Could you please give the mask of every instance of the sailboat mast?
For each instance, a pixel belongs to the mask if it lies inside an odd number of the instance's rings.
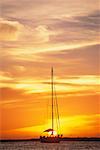
[[[53,100],[54,102],[53,96],[54,92],[53,83],[53,68],[52,66],[51,73],[51,80],[52,92],[52,134],[53,136],[54,123],[54,119],[53,106],[54,108],[53,103],[54,103]]]

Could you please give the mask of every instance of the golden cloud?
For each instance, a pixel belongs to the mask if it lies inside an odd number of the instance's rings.
[[[26,25],[25,24],[23,35],[22,33],[21,39],[24,41],[28,41],[26,42],[30,41],[34,44],[35,43],[36,44],[40,44],[48,42],[51,34],[53,34],[49,29],[48,31],[48,27],[44,25],[40,25],[35,27],[36,28],[32,28]]]
[[[18,38],[22,28],[22,26],[19,22],[15,21],[10,21],[1,19],[0,22],[0,41],[16,41]]]

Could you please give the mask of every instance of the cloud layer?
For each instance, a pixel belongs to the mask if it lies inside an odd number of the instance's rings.
[[[69,131],[75,131],[72,136],[97,136],[97,132],[99,108],[99,93],[100,95],[99,84],[99,38],[98,34],[99,30],[99,4],[98,0],[86,0],[82,1],[78,0],[22,0],[4,0],[0,3],[1,7],[0,28],[0,94],[0,104],[2,105],[1,112],[2,116],[0,120],[2,120],[2,137],[11,137],[10,132],[12,132],[15,137],[21,137],[23,132],[24,137],[30,135],[35,136],[39,135],[45,122],[47,123],[47,117],[44,122],[44,116],[47,112],[47,102],[50,106],[51,95],[50,86],[51,67],[54,66],[54,73],[55,85],[56,85],[60,111],[62,117],[63,127],[65,134],[71,136],[72,132],[66,132]],[[75,130],[76,126],[80,130]],[[31,135],[32,131],[34,131],[34,135]],[[39,134],[35,132],[39,130]],[[69,124],[65,123],[69,121]]]

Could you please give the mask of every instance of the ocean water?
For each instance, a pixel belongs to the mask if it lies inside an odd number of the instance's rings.
[[[20,142],[4,142],[0,143],[0,150],[100,150],[100,142],[84,141],[86,142],[80,141],[81,142],[75,141],[64,141],[63,143],[63,141],[59,143],[48,143],[50,144],[37,142],[29,141],[22,141]]]

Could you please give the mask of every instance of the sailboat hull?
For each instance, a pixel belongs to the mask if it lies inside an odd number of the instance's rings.
[[[61,139],[60,137],[40,137],[40,142],[45,143],[59,143]]]

